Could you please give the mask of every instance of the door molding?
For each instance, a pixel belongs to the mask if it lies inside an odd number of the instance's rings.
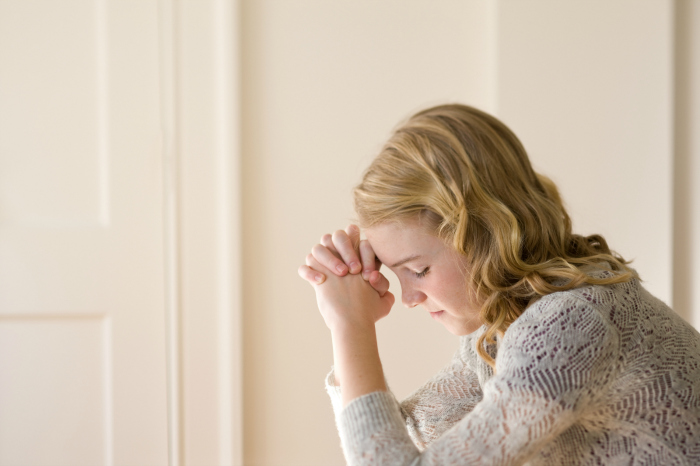
[[[240,186],[239,7],[239,0],[213,0],[193,2],[159,0],[163,171],[165,180],[165,254],[169,440],[169,465],[174,466],[195,464],[242,465],[242,383],[240,253]]]

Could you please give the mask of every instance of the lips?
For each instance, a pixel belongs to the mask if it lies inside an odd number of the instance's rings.
[[[443,311],[437,311],[435,312],[430,312],[431,317],[435,319],[437,319],[445,312]]]

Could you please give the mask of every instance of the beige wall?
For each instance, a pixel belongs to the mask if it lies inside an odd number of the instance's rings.
[[[329,334],[317,312],[312,290],[296,277],[296,268],[321,234],[346,225],[352,218],[350,190],[395,123],[419,108],[446,101],[460,101],[486,109],[504,119],[522,139],[537,169],[557,181],[580,233],[604,233],[614,249],[633,261],[650,290],[697,324],[700,312],[697,268],[685,253],[673,254],[674,242],[698,256],[690,238],[698,238],[698,192],[691,181],[698,180],[698,150],[691,127],[697,128],[699,103],[687,101],[699,60],[683,54],[683,64],[675,63],[674,48],[678,37],[673,2],[625,0],[563,3],[555,0],[444,2],[355,1],[351,2],[250,0],[242,2],[242,127],[244,379],[244,457],[247,465],[339,464],[343,462],[323,382],[332,360]],[[419,311],[397,306],[379,326],[380,351],[388,380],[398,397],[405,396],[448,360],[457,341]],[[681,7],[694,12],[693,20],[698,26],[697,5],[682,1]],[[674,99],[680,100],[684,112],[674,114]],[[678,66],[686,76],[678,88]],[[683,40],[692,36],[687,24]],[[684,152],[675,158],[674,147]]]
[[[673,153],[672,129],[673,103],[673,4],[669,1],[616,0],[612,1],[572,2],[566,6],[550,1],[502,2],[499,16],[499,100],[498,113],[522,139],[537,170],[551,176],[560,188],[573,220],[575,230],[583,234],[602,233],[612,247],[627,259],[632,259],[650,291],[668,303],[672,303],[672,175]]]
[[[675,308],[698,328],[700,328],[700,249],[698,242],[700,235],[700,3],[695,0],[681,0],[676,3],[675,22],[675,67],[674,160],[674,217],[673,228],[674,252],[673,256],[674,270],[673,296]]]
[[[324,232],[343,227],[352,219],[350,190],[392,127],[403,117],[424,106],[445,101],[463,101],[487,108],[493,108],[493,65],[487,46],[491,24],[482,20],[491,14],[486,2],[410,2],[395,2],[259,1],[243,2],[243,142],[244,250],[245,464],[340,464],[342,459],[323,381],[332,361],[329,334],[316,308],[313,292],[295,273],[300,262]],[[422,313],[397,307],[387,321],[380,324],[380,345],[388,379],[399,395],[405,395],[444,363],[454,350],[454,343]]]

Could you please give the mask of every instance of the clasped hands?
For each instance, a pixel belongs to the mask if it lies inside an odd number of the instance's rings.
[[[339,230],[332,234],[326,234],[321,239],[321,243],[314,246],[306,258],[305,264],[300,266],[298,270],[299,275],[313,286],[316,293],[318,306],[326,324],[332,331],[339,328],[373,326],[380,319],[388,314],[395,301],[394,295],[388,291],[389,283],[385,276],[379,272],[381,265],[367,239],[360,241],[360,229],[355,225],[350,225],[344,230]]]

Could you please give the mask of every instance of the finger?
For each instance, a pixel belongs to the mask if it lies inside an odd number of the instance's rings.
[[[337,230],[332,236],[333,244],[339,253],[345,264],[347,264],[351,273],[355,274],[360,272],[362,268],[360,261],[351,239],[344,230]]]
[[[301,278],[307,281],[312,284],[320,284],[324,282],[326,278],[322,273],[318,272],[307,265],[301,265],[298,269],[298,273]]]
[[[337,257],[326,247],[320,244],[316,244],[312,249],[312,255],[319,263],[339,276],[344,276],[349,270],[347,265],[342,260]]]
[[[324,246],[329,249],[330,253],[331,252],[339,258],[340,258],[340,255],[333,244],[332,235],[330,234],[326,234],[322,236],[320,243]]]
[[[378,271],[381,266],[381,262],[377,259],[373,250],[370,244],[367,240],[362,240],[359,245],[359,250],[363,269],[362,270],[363,279],[368,280],[370,275],[372,271]]]
[[[318,272],[326,276],[327,277],[332,272],[323,265],[317,261],[313,254],[308,254],[306,257],[306,265]]]
[[[390,285],[388,279],[384,275],[377,271],[373,271],[368,280],[370,284],[379,294],[382,298],[388,291]]]
[[[357,256],[359,256],[360,233],[360,229],[356,224],[351,224],[346,227],[345,231],[352,244],[352,249]],[[358,257],[359,269],[356,273],[360,273],[362,270],[362,263],[361,258]]]
[[[353,250],[357,251],[359,246],[360,240],[360,229],[356,224],[351,224],[346,227],[345,231],[350,239],[352,244]]]

